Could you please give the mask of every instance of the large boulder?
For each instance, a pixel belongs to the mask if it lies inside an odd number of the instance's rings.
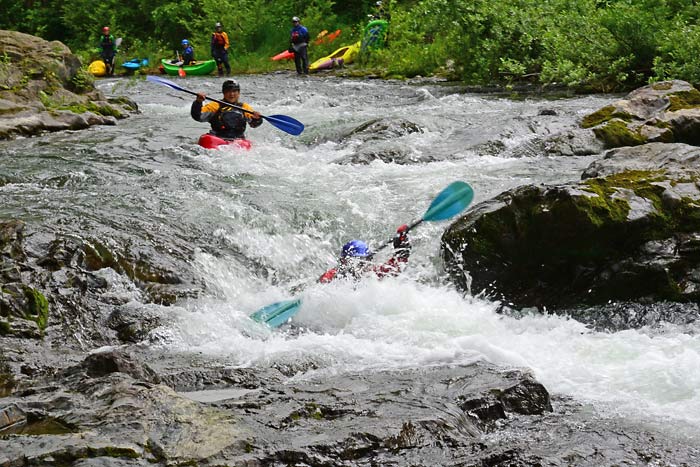
[[[482,292],[503,299],[519,308],[534,306],[554,310],[580,305],[601,304],[616,300],[645,301],[697,301],[700,296],[700,149],[684,145],[656,143],[612,151],[586,171],[588,178],[581,182],[550,186],[524,186],[511,190],[478,205],[452,225],[443,235],[443,256],[454,279],[462,288],[476,294]]]
[[[689,83],[677,80],[656,83],[637,89],[625,97],[585,117],[582,122],[583,128],[590,128],[607,148],[639,145],[651,142],[682,143],[700,146],[700,92]]]
[[[56,41],[49,42],[41,38],[14,31],[0,30],[0,64],[0,139],[6,139],[18,135],[34,135],[44,131],[72,130],[85,128],[94,124],[114,125],[117,119],[127,117],[129,112],[137,110],[136,104],[124,98],[111,100],[95,89],[93,79],[82,67],[80,60],[63,43]]]

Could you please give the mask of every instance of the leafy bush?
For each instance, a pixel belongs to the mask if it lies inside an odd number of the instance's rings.
[[[650,80],[676,78],[700,82],[700,9],[693,0],[503,0],[495,2],[488,0],[382,0],[391,17],[388,48],[361,56],[359,62],[365,71],[395,77],[437,74],[472,83],[512,82],[522,80],[536,80],[544,84],[554,83],[605,91],[621,90],[645,84]],[[117,58],[148,58],[152,63],[180,48],[180,41],[186,37],[194,44],[197,58],[208,58],[210,37],[216,22],[222,22],[231,40],[230,60],[236,71],[267,70],[288,65],[268,62],[269,57],[287,47],[291,16],[300,16],[313,38],[321,30],[343,28],[341,40],[309,49],[311,60],[329,54],[340,46],[355,43],[374,8],[374,2],[337,2],[333,0],[226,0],[105,0],[97,3],[87,0],[52,0],[18,3],[13,0],[0,0],[0,26],[63,41],[81,56],[94,58],[101,27],[109,24],[115,37],[123,37],[122,54]]]

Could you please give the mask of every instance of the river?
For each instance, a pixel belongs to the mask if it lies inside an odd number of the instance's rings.
[[[420,218],[436,194],[455,179],[469,182],[476,192],[474,205],[518,185],[577,181],[583,169],[599,156],[549,157],[536,150],[536,143],[554,132],[576,127],[577,119],[609,103],[615,97],[518,98],[466,93],[459,87],[430,82],[416,83],[317,77],[297,78],[284,74],[239,77],[243,99],[265,115],[288,114],[307,125],[301,136],[293,137],[267,123],[246,133],[253,144],[251,151],[202,149],[195,142],[208,127],[189,118],[190,95],[138,79],[108,79],[97,82],[104,93],[129,95],[142,112],[117,124],[0,143],[0,217],[22,219],[37,228],[75,235],[101,237],[106,243],[147,244],[160,251],[176,250],[190,259],[193,272],[210,292],[167,308],[171,320],[151,333],[146,343],[154,353],[193,353],[237,367],[267,366],[288,361],[313,363],[309,371],[294,378],[380,368],[387,369],[488,361],[504,367],[528,367],[550,392],[593,403],[596,407],[695,437],[700,428],[700,335],[697,324],[673,325],[661,322],[639,329],[598,332],[566,316],[530,314],[517,318],[498,313],[500,303],[481,297],[464,296],[446,282],[439,259],[439,238],[447,223],[425,223],[412,232],[413,252],[408,270],[400,277],[380,281],[368,280],[355,287],[349,284],[314,285],[314,279],[333,265],[343,243],[356,237],[377,245],[391,238],[397,226]],[[291,286],[304,285],[303,304],[292,330],[270,331],[248,319],[248,314],[265,305],[292,297]],[[373,139],[347,135],[354,129],[376,118],[413,122],[423,131]],[[142,307],[143,295],[134,285],[105,271],[115,295]],[[221,78],[209,77],[178,80],[178,85],[219,97]],[[396,153],[402,162],[338,163],[358,154]]]

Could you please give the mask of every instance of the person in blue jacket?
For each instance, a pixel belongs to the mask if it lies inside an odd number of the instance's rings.
[[[193,48],[187,39],[183,39],[181,43],[183,48],[182,59],[184,67],[191,64],[195,61]]]
[[[290,39],[291,45],[288,51],[294,53],[295,66],[297,74],[308,74],[309,70],[308,56],[307,49],[309,40],[310,40],[307,28],[301,25],[299,17],[295,16],[292,18],[293,26],[290,32]]]

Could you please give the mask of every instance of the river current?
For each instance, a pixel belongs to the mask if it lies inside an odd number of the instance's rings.
[[[171,320],[151,333],[146,343],[155,352],[192,353],[236,367],[266,366],[288,362],[308,362],[313,369],[294,378],[351,371],[467,363],[482,360],[506,367],[529,368],[551,393],[593,403],[598,409],[695,436],[700,426],[700,337],[697,324],[681,326],[661,322],[645,328],[600,332],[562,316],[530,314],[517,318],[498,313],[500,303],[459,293],[446,281],[439,259],[439,238],[447,223],[425,223],[412,232],[413,249],[409,268],[402,276],[381,281],[368,280],[357,286],[342,283],[320,286],[314,280],[334,264],[342,244],[357,237],[375,246],[391,238],[397,226],[420,218],[436,194],[455,179],[470,182],[476,193],[474,205],[518,185],[576,181],[595,156],[551,157],[538,153],[533,142],[561,130],[575,128],[579,118],[615,100],[610,96],[516,99],[463,92],[461,88],[435,83],[411,83],[314,77],[300,79],[283,74],[239,77],[243,99],[265,115],[286,114],[303,122],[307,129],[297,138],[266,124],[247,133],[254,146],[250,151],[202,149],[195,142],[209,127],[189,118],[190,95],[138,79],[104,79],[97,84],[106,94],[129,95],[142,112],[117,124],[0,143],[0,217],[24,219],[28,224],[67,234],[99,236],[109,243],[150,242],[156,249],[176,249],[189,256],[197,278],[208,287],[209,295],[167,307]],[[247,319],[251,312],[270,303],[295,297],[289,289],[304,284],[302,308],[291,330],[271,331]],[[376,118],[410,121],[424,131],[374,139],[346,136],[354,129]],[[178,79],[179,86],[220,97],[221,78],[210,77]],[[356,153],[403,153],[403,163],[340,163]],[[105,272],[112,280],[113,293],[144,307],[138,288]]]

